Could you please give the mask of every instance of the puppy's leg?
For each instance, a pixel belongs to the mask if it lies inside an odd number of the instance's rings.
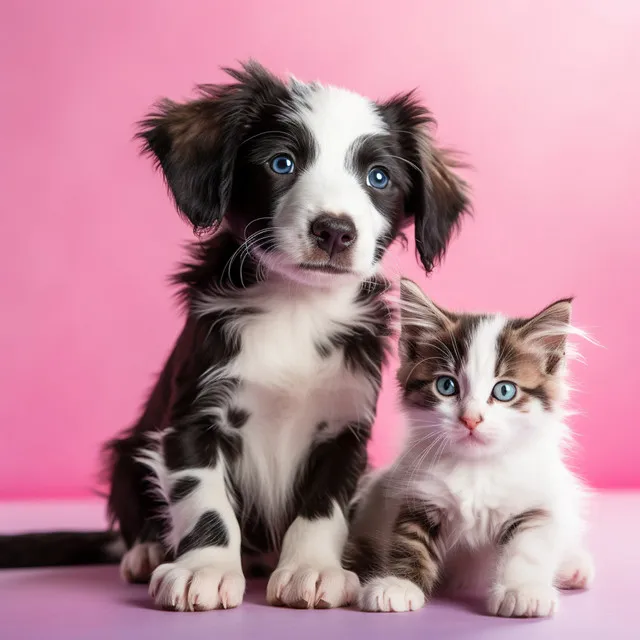
[[[153,571],[160,565],[164,558],[164,550],[161,543],[148,541],[146,542],[138,542],[125,552],[120,563],[120,573],[123,580],[127,582],[136,583],[144,583],[148,582]]]
[[[559,533],[558,524],[549,513],[541,510],[532,510],[514,517],[504,525],[499,537],[500,555],[495,579],[488,602],[488,609],[491,614],[506,617],[543,617],[552,616],[558,609],[558,599],[554,583],[555,574],[559,558]]]
[[[193,444],[187,440],[182,441],[180,434],[174,432],[165,437],[163,458],[156,452],[148,452],[146,460],[158,478],[158,483],[167,499],[167,530],[166,542],[175,557],[174,561],[159,565],[152,574],[149,590],[156,603],[161,607],[181,611],[205,610],[236,607],[241,603],[246,586],[241,567],[240,545],[241,541],[240,529],[225,486],[225,458],[220,450],[208,451],[209,462],[207,466],[188,468],[183,464],[175,465],[176,459],[183,461],[189,457],[181,454]]]
[[[348,531],[344,510],[355,491],[357,481],[366,466],[366,444],[368,428],[356,426],[345,431],[334,440],[319,445],[310,458],[305,476],[298,487],[301,503],[297,516],[289,528],[284,538],[278,566],[270,578],[267,589],[267,599],[270,604],[300,608],[326,608],[346,606],[355,601],[359,586],[358,577],[352,572],[344,569],[341,562]],[[364,429],[366,434],[357,430]]]
[[[345,606],[355,601],[360,582],[355,574],[342,568],[341,561],[342,553],[347,536],[347,525],[342,509],[338,503],[334,501],[330,512],[325,516],[317,518],[297,517],[289,528],[284,538],[279,564],[269,580],[267,591],[267,599],[270,604],[300,608],[327,608]]]

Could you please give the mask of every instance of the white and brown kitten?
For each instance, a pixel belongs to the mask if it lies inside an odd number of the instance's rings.
[[[399,378],[409,437],[403,453],[391,468],[373,473],[355,506],[349,555],[364,584],[360,599],[362,609],[374,611],[403,611],[421,608],[437,586],[458,591],[483,587],[489,613],[504,616],[550,616],[558,609],[557,588],[584,589],[593,579],[593,564],[583,545],[583,486],[564,462],[569,435],[566,406],[568,388],[565,379],[567,335],[575,332],[570,326],[571,300],[560,300],[529,319],[510,319],[500,315],[455,314],[438,307],[412,282],[404,279],[401,287],[402,319]]]

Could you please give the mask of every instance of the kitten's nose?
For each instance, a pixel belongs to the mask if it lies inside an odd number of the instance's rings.
[[[460,421],[469,431],[473,431],[483,420],[483,418],[480,414],[472,415],[465,414],[460,417]]]

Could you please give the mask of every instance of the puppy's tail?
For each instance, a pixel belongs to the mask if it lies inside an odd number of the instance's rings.
[[[110,564],[117,563],[125,552],[125,545],[117,531],[104,531],[102,532],[59,532],[31,533],[0,536],[0,568],[19,568]]]

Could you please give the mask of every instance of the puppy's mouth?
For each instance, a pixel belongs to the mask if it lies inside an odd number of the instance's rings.
[[[309,271],[333,275],[348,275],[354,273],[350,270],[343,267],[339,267],[326,263],[322,264],[310,263],[302,263],[297,265],[300,270]]]

